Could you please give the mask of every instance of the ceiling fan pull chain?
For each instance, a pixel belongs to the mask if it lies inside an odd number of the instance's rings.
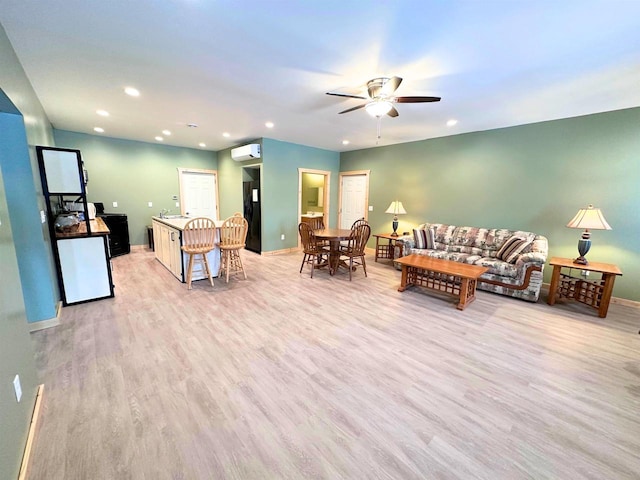
[[[381,116],[378,116],[377,119],[377,134],[376,145],[378,145],[379,141],[379,140],[381,137]]]

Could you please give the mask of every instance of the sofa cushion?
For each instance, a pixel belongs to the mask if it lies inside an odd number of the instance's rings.
[[[422,249],[435,249],[434,232],[432,228],[428,228],[426,229],[413,229],[414,236],[415,248]]]
[[[530,243],[530,240],[514,235],[507,239],[497,252],[496,258],[510,263],[515,263],[518,257]]]

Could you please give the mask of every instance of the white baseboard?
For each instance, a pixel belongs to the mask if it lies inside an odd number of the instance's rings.
[[[261,252],[262,257],[263,256],[269,256],[276,255],[287,254],[298,251],[298,247],[292,247],[294,248],[290,248],[277,250],[265,252]]]
[[[33,443],[37,432],[37,427],[40,416],[43,395],[44,393],[44,384],[40,384],[38,387],[30,424],[27,440],[24,451],[21,466],[19,473],[18,480],[26,480],[28,477],[28,473]]]
[[[30,333],[57,326],[60,324],[60,315],[63,302],[59,301],[56,306],[56,317],[46,320],[30,323],[28,324]]]

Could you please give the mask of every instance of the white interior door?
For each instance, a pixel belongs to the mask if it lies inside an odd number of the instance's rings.
[[[182,214],[192,217],[207,217],[218,220],[218,208],[217,175],[215,171],[183,169],[179,169],[180,182],[181,210]]]
[[[341,183],[340,228],[346,229],[350,228],[354,221],[367,216],[368,188],[368,174],[362,173],[363,174],[345,175],[341,175]]]

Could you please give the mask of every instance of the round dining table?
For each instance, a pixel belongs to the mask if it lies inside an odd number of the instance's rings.
[[[350,229],[325,228],[323,229],[314,230],[314,234],[317,240],[321,240],[328,241],[330,246],[329,261],[329,271],[331,275],[334,275],[340,266],[340,242],[349,239],[352,233]],[[348,267],[345,262],[344,265]]]

